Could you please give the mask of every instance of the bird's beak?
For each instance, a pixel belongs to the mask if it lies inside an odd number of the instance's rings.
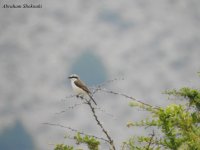
[[[70,75],[68,78],[69,79],[71,79]]]

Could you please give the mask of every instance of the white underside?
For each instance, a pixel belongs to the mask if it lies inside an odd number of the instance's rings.
[[[80,95],[84,96],[88,94],[83,90],[75,85],[73,80],[71,80],[71,84],[74,92],[75,92],[76,95]]]

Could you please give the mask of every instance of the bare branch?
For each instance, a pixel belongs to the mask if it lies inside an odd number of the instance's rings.
[[[41,123],[43,124],[53,126],[55,126],[67,129],[74,132],[79,133],[82,135],[91,137],[104,141],[108,143],[111,143],[109,141],[103,138],[88,134],[85,133],[73,128],[59,124],[51,123],[46,122],[48,123]]]
[[[114,119],[116,119],[116,117],[112,114],[103,109],[99,107],[96,107],[95,109],[100,111],[113,118]]]
[[[68,95],[70,96],[66,96],[65,99],[65,100],[68,99],[76,97],[76,95]]]
[[[95,94],[98,90],[98,88],[100,88],[107,85],[107,84],[111,83],[115,81],[122,80],[124,80],[124,78],[113,78],[115,79],[108,80],[102,83],[95,86],[96,87],[92,89],[94,89],[92,93]]]
[[[97,122],[97,125],[101,128],[103,132],[106,136],[108,140],[110,145],[112,148],[112,150],[113,150],[117,149],[115,148],[114,143],[112,139],[108,133],[107,130],[106,131],[102,124],[99,120],[96,114],[95,109],[92,105],[90,101],[87,102],[89,103],[87,103],[91,110],[96,122]]]
[[[158,109],[161,108],[157,106],[155,107],[151,105],[138,100],[132,97],[127,95],[127,94],[117,92],[110,90],[108,90],[104,88],[105,89],[99,88],[97,88],[97,91],[101,91],[112,94],[117,95],[119,95],[132,100],[144,105],[152,108]]]
[[[74,108],[79,106],[83,104],[85,104],[85,102],[81,102],[83,103],[77,103],[73,105],[66,108],[66,109],[56,113],[57,114],[65,113],[67,110],[74,109]]]
[[[86,104],[87,104],[87,102],[83,102],[81,103],[77,103],[73,105],[66,108],[66,109],[56,113],[54,114],[59,114],[64,113],[71,109],[73,109],[81,105]],[[111,117],[115,118],[115,116],[113,114],[109,113],[105,110],[98,106],[99,107],[95,107],[95,109],[100,111]],[[84,98],[78,97],[79,98],[83,99]]]

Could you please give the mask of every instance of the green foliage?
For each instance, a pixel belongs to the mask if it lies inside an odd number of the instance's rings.
[[[185,98],[188,98],[189,100],[189,105],[191,106],[195,106],[200,112],[200,94],[199,90],[195,89],[187,88],[189,87],[185,87],[183,88],[179,89],[181,90],[170,90],[165,92],[165,93],[170,95],[181,96]]]
[[[88,148],[91,150],[99,150],[99,146],[100,142],[95,139],[94,137],[90,137],[86,135],[83,137],[81,137],[80,133],[76,133],[78,134],[74,137],[76,140],[77,144],[82,144],[80,143],[87,144]]]
[[[132,150],[139,149],[137,150],[148,149],[173,149],[171,150],[188,149],[196,150],[200,149],[200,125],[199,127],[200,119],[199,107],[200,105],[200,93],[197,89],[183,88],[179,90],[173,90],[165,92],[170,95],[178,96],[182,96],[187,99],[189,99],[189,108],[185,107],[188,105],[182,105],[172,104],[164,108],[155,108],[135,103],[135,102],[131,103],[130,106],[135,107],[139,107],[151,113],[153,117],[150,119],[148,118],[139,122],[130,122],[126,125],[129,127],[134,126],[154,127],[157,131],[157,135],[140,136],[133,138],[126,144],[130,147],[128,149]],[[196,110],[191,108],[193,107],[197,108]],[[137,144],[133,141],[136,140]]]
[[[99,150],[99,148],[100,142],[98,141],[93,137],[87,136],[86,134],[83,138],[80,134],[81,133],[77,133],[74,138],[76,140],[76,144],[78,145],[81,144],[86,144],[90,150]],[[62,144],[57,144],[54,149],[55,150],[74,150],[74,147],[72,146],[70,146]]]
[[[123,142],[121,149],[124,150],[160,150],[164,149],[169,150],[200,150],[200,92],[198,89],[194,89],[186,87],[176,90],[169,90],[164,92],[164,93],[174,97],[179,100],[185,99],[187,103],[185,104],[171,104],[165,107],[154,107],[148,104],[143,103],[138,101],[132,101],[128,104],[132,107],[137,107],[150,113],[151,116],[149,116],[145,119],[138,122],[133,122],[131,121],[127,123],[127,127],[143,127],[145,131],[148,127],[148,129],[153,131],[149,135],[141,136],[136,136],[130,137],[127,141]],[[85,135],[83,136],[78,132],[74,138],[76,140],[76,144],[86,144],[90,150],[99,150],[100,143],[95,137]],[[58,144],[54,150],[74,150],[74,147],[69,146],[61,144]]]
[[[137,146],[135,143],[135,142],[134,138],[130,138],[128,141],[124,142],[123,143],[122,150],[126,149],[135,150],[142,150],[142,148]]]
[[[54,149],[55,150],[73,150],[75,149],[71,146],[66,145],[62,144],[57,144]]]

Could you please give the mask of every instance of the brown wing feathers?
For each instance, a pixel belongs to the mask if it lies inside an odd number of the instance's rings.
[[[75,83],[75,85],[79,87],[89,94],[90,93],[91,93],[87,87],[79,80],[77,80],[73,83]]]
[[[85,84],[80,81],[80,80],[76,80],[75,82],[74,80],[74,84],[78,87],[82,89],[86,92],[87,92],[92,101],[95,103],[96,106],[97,104],[93,98],[92,99],[91,93],[88,88],[84,85]]]

